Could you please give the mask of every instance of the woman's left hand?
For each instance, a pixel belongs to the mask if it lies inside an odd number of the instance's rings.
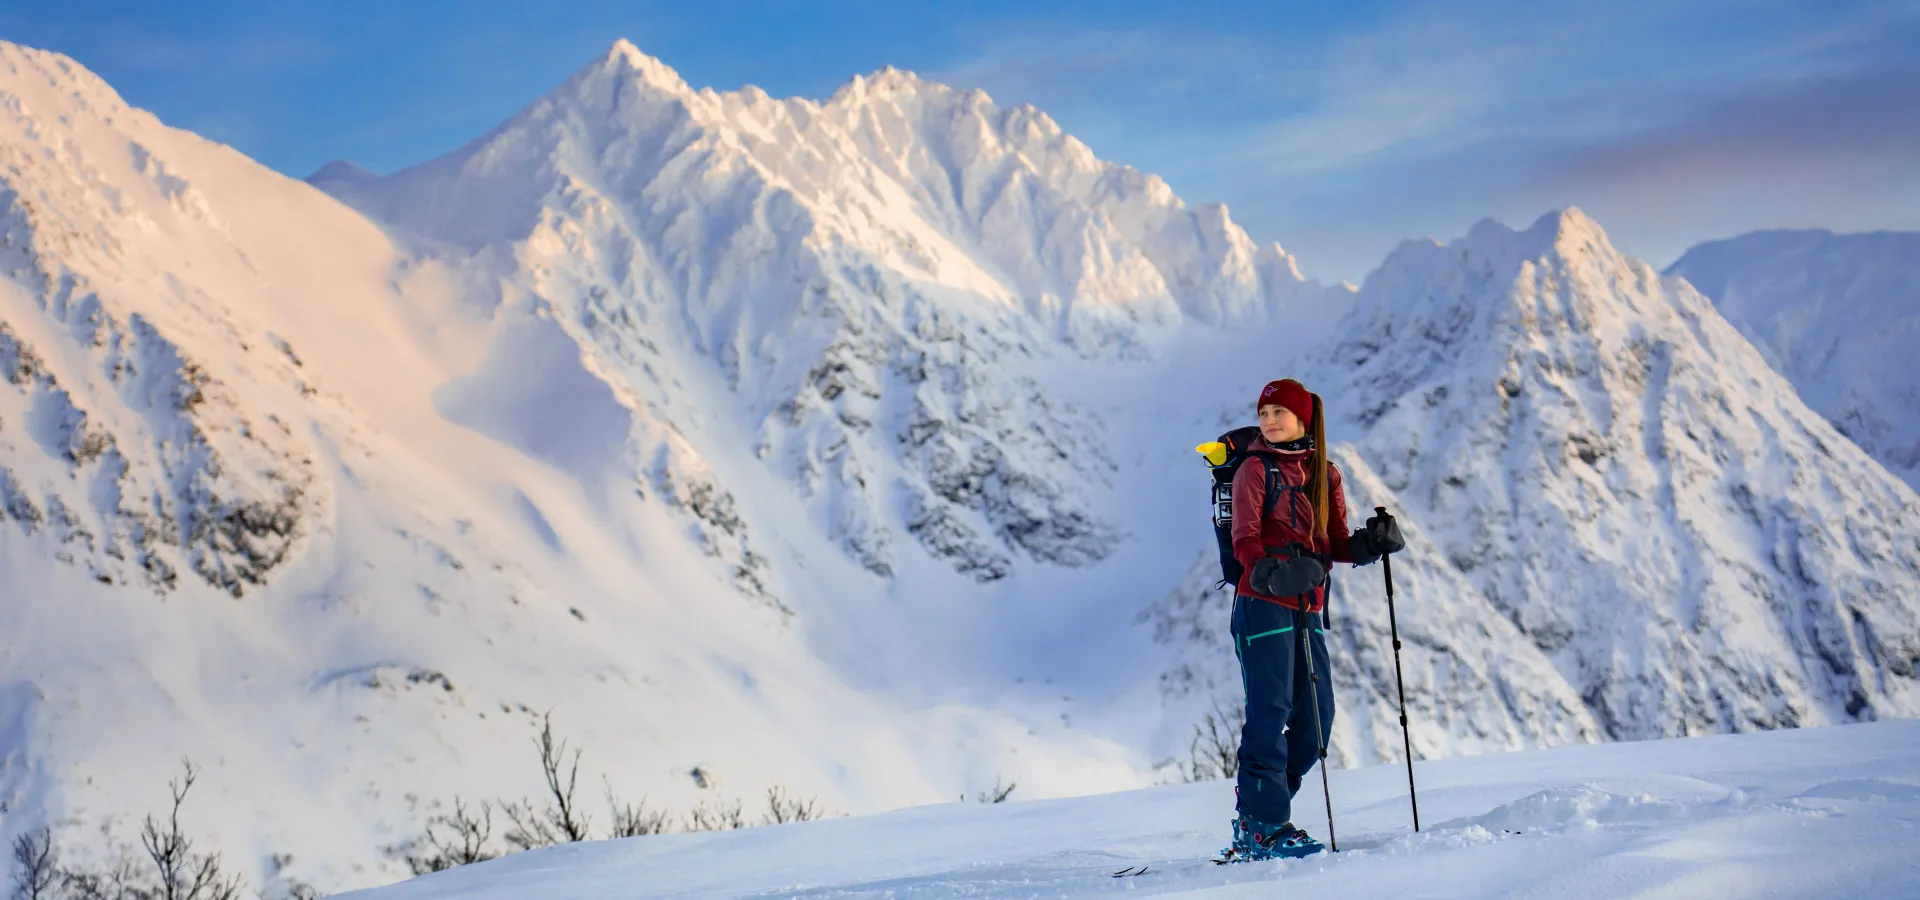
[[[1397,552],[1405,548],[1405,540],[1394,517],[1383,512],[1377,512],[1373,517],[1367,518],[1365,531],[1369,544],[1374,551],[1382,555]]]

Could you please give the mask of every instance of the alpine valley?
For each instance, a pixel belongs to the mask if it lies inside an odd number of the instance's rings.
[[[1238,693],[1198,444],[1249,420],[1260,384],[1291,373],[1324,395],[1352,511],[1395,510],[1411,543],[1393,562],[1414,752],[1426,759],[1566,744],[1920,716],[1920,495],[1889,468],[1920,428],[1911,404],[1880,403],[1872,421],[1820,406],[1846,390],[1787,347],[1754,344],[1687,281],[1616,252],[1598,224],[1568,208],[1518,231],[1487,221],[1456,242],[1408,241],[1358,287],[1309,282],[1279,245],[1258,245],[1218,206],[1187,206],[1157,177],[1101,160],[1042,113],[889,69],[853,79],[824,101],[698,90],[623,40],[541,100],[458,152],[385,177],[336,162],[300,183],[133,107],[69,58],[0,43],[0,838],[49,825],[78,849],[130,842],[186,756],[203,769],[187,822],[269,893],[299,881],[339,890],[405,877],[397,848],[457,798],[532,796],[544,789],[529,739],[544,715],[579,750],[587,788],[681,811],[786,792],[853,814],[978,796],[1014,784],[1014,800],[1109,791],[1173,778],[1202,715]],[[1380,566],[1335,573],[1336,765],[1398,761],[1401,743]],[[1857,324],[1821,309],[1823,330]]]

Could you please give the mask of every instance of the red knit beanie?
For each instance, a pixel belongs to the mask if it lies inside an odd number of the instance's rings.
[[[1269,382],[1263,389],[1256,404],[1256,413],[1260,407],[1268,405],[1280,405],[1293,413],[1304,426],[1310,424],[1312,419],[1312,402],[1311,395],[1301,383],[1293,379],[1282,379]]]

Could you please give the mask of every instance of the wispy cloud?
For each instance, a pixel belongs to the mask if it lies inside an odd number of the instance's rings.
[[[247,28],[224,34],[206,33],[189,35],[161,32],[133,22],[105,20],[89,24],[84,42],[91,54],[111,60],[116,67],[131,72],[174,72],[217,77],[248,76],[277,71],[320,68],[335,61],[340,49],[326,38],[296,29],[274,26]]]
[[[1552,204],[1577,203],[1613,226],[1621,245],[1658,263],[1671,260],[1700,239],[1767,227],[1828,227],[1837,229],[1920,228],[1920,68],[1874,70],[1750,84],[1716,95],[1693,98],[1673,115],[1633,132],[1542,153],[1508,186],[1512,196],[1543,198]]]

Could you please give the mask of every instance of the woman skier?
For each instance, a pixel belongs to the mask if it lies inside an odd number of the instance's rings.
[[[1405,546],[1397,525],[1389,515],[1369,518],[1365,528],[1349,533],[1340,470],[1326,459],[1322,399],[1291,378],[1267,383],[1256,402],[1260,433],[1232,478],[1232,551],[1242,567],[1230,624],[1246,695],[1246,718],[1238,754],[1237,810],[1232,844],[1222,855],[1230,861],[1304,856],[1322,851],[1325,846],[1292,823],[1291,801],[1330,739],[1334,707],[1323,621],[1326,574],[1332,561],[1366,565]],[[1261,515],[1269,490],[1281,492],[1266,515]]]

